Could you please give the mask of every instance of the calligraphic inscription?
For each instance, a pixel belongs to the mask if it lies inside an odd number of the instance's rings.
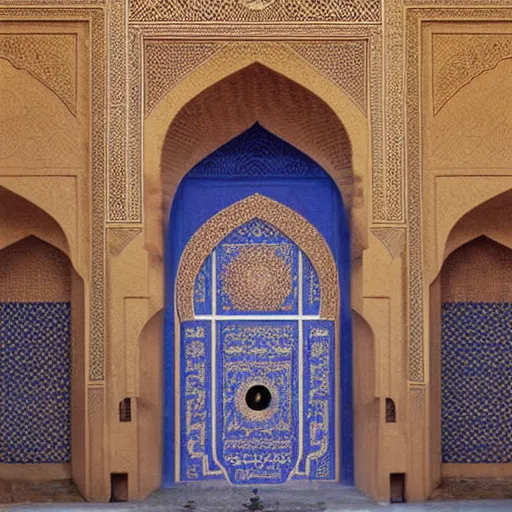
[[[302,273],[303,285],[302,289],[303,291],[303,313],[307,315],[319,315],[320,309],[320,286],[317,272],[316,271],[308,258],[303,253],[302,257],[303,265]]]
[[[210,255],[206,260],[197,276],[196,275],[194,290],[194,311],[196,315],[202,315],[211,314],[212,310],[211,296],[212,286],[212,258]]]
[[[181,481],[196,480],[221,476],[221,472],[213,459],[211,444],[212,433],[211,404],[212,400],[211,391],[211,323],[207,321],[190,321],[181,324],[181,405],[180,412],[185,421],[182,421],[181,442]]]
[[[298,268],[297,247],[279,231],[270,225],[258,219],[254,219],[240,227],[223,240],[217,249],[217,273],[219,280],[217,295],[217,311],[222,314],[279,313],[297,313],[298,304],[297,295]]]
[[[297,464],[299,423],[297,390],[299,385],[297,356],[298,322],[272,321],[222,321],[217,323],[218,353],[220,357],[217,376],[217,454],[232,483],[241,484],[269,483],[276,484],[286,482]],[[256,385],[269,389],[271,398],[269,406],[262,410],[252,410],[247,403],[247,391]]]
[[[334,414],[335,408],[334,355],[334,321],[304,321],[304,359],[308,362],[304,366],[304,449],[305,455],[300,462],[297,475],[305,474],[307,478],[317,480],[326,479],[331,480],[335,478],[335,441]]]

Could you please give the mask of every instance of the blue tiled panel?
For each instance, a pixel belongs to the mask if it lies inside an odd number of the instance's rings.
[[[0,366],[0,463],[57,463],[69,461],[71,456],[70,380],[71,376],[71,309],[69,303],[44,303],[0,303],[0,345],[1,349]]]
[[[277,229],[259,219],[254,219],[235,230],[219,244],[216,251],[217,255],[217,313],[226,315],[255,314],[269,313],[274,314],[296,314],[298,310],[298,248]],[[277,278],[286,279],[288,276],[290,281],[290,292],[276,308],[256,309],[241,306],[240,301],[235,301],[229,288],[229,280],[231,280],[231,286],[238,285],[241,291],[242,298],[248,296],[251,292],[251,287],[258,286],[267,286],[268,290],[264,297],[270,294],[277,284]],[[240,258],[244,258],[244,266],[236,265],[237,261],[243,262]],[[271,247],[271,252],[262,252]],[[279,261],[271,267],[277,258]],[[251,256],[250,250],[254,251]]]
[[[327,174],[316,162],[293,146],[273,135],[257,123],[244,133],[224,145],[203,160],[187,174],[187,178],[225,178],[234,177],[238,179],[261,177],[286,178],[296,178],[300,177],[315,178],[324,178]]]
[[[226,470],[232,483],[243,484],[272,483],[276,484],[285,482],[297,463],[299,414],[298,403],[298,363],[297,356],[298,322],[270,321],[223,321],[217,323],[217,332],[219,360],[217,366],[217,453],[220,461]],[[246,392],[254,385],[266,386],[273,396],[270,407],[262,411],[253,411],[245,404]]]
[[[512,303],[485,303],[459,302],[455,303],[444,303],[442,307],[442,460],[446,463],[512,463],[512,388],[511,384],[512,366]]]
[[[333,480],[335,476],[335,362],[334,321],[314,320],[304,322],[304,440],[304,456],[299,467],[299,472],[305,472],[308,478],[318,480]]]
[[[318,276],[316,271],[307,256],[303,254],[302,256],[303,260],[303,289],[302,293],[303,297],[303,313],[306,315],[318,315],[320,310],[320,289]]]
[[[212,259],[209,255],[195,279],[194,296],[194,309],[195,315],[205,315],[212,314],[212,300],[211,296],[212,284],[211,280],[212,278]]]

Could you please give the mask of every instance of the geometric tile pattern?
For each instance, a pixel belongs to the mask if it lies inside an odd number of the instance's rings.
[[[444,463],[512,463],[512,389],[510,377],[512,373],[512,303],[455,302],[442,304],[442,459]]]
[[[47,302],[29,303],[12,303],[0,303],[0,346],[1,350],[0,365],[0,463],[57,463],[70,461],[71,455],[71,307],[69,302],[51,303]]]

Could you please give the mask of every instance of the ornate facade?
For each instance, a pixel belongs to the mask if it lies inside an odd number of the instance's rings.
[[[390,475],[404,475],[407,500],[425,501],[445,478],[512,476],[510,433],[512,400],[502,376],[510,369],[510,271],[512,236],[511,102],[512,98],[512,10],[506,0],[444,0],[435,2],[420,0],[0,0],[0,343],[8,355],[0,361],[0,439],[7,439],[7,449],[0,451],[0,479],[40,478],[42,464],[47,479],[72,478],[87,500],[108,501],[114,476],[124,478],[128,499],[140,499],[163,485],[212,477],[238,483],[277,483],[303,478],[351,482],[374,499],[390,500]],[[129,415],[119,411],[129,402]]]

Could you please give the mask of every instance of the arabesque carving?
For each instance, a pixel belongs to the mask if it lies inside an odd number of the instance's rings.
[[[186,42],[158,40],[154,41],[150,40],[145,43],[145,71],[146,77],[145,100],[145,115],[148,115],[157,102],[186,76],[217,52],[224,47],[225,43],[195,42]]]
[[[366,41],[362,40],[312,43],[308,42],[296,42],[287,44],[297,53],[339,86],[359,107],[366,115],[367,111],[367,96]]]
[[[437,114],[442,107],[460,90],[483,72],[493,69],[502,60],[512,57],[512,35],[508,34],[433,34],[432,45],[434,113]]]
[[[165,0],[132,0],[130,4],[130,20],[139,22],[146,21],[255,21],[263,22],[288,21],[330,21],[363,22],[370,23],[380,21],[380,13],[381,9],[380,0],[220,0],[185,0],[178,2],[172,2]]]
[[[47,87],[60,98],[73,115],[76,115],[77,64],[76,59],[77,43],[75,34],[0,34],[0,58],[4,58],[17,68],[25,70]]]

